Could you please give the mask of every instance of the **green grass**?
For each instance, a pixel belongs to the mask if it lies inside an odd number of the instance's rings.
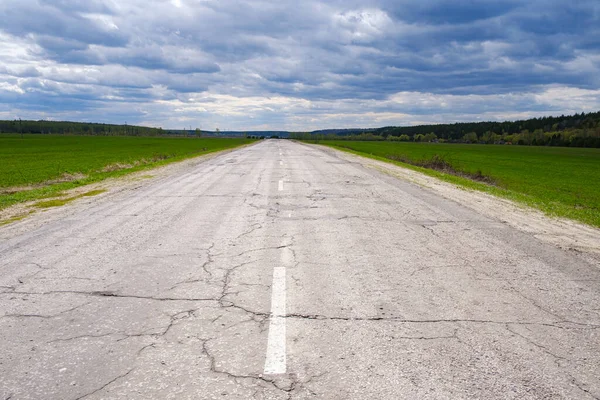
[[[77,199],[84,197],[89,197],[98,195],[107,191],[104,189],[94,190],[90,191],[74,196],[67,198],[61,198],[44,201],[37,202],[32,206],[39,208],[44,208],[57,207],[71,202]]]
[[[27,217],[28,214],[24,214],[16,216],[4,220],[0,220],[0,226],[8,225],[9,224],[22,220]]]
[[[41,208],[45,208],[58,207],[66,204],[71,202],[71,201],[75,200],[74,196],[73,198],[61,199],[56,199],[38,202],[34,204],[34,207]]]
[[[332,147],[411,168],[453,183],[517,201],[539,209],[549,215],[571,218],[600,228],[600,149],[522,146],[480,145],[467,145],[420,143],[360,142],[346,141],[324,141],[320,143]],[[459,176],[413,165],[423,165],[433,158],[442,159],[463,176]],[[492,181],[494,186],[469,179],[464,176],[482,176]]]
[[[212,152],[236,147],[252,141],[245,139],[194,138],[130,137],[73,136],[53,135],[25,135],[23,139],[18,135],[0,135],[0,209],[25,201],[56,197],[66,190],[105,179]]]

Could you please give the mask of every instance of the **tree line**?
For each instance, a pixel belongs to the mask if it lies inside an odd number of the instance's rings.
[[[569,116],[534,118],[526,120],[499,122],[462,123],[400,127],[385,127],[369,130],[365,132],[349,134],[331,133],[297,133],[291,134],[292,138],[304,140],[356,140],[434,142],[467,143],[533,145],[584,147],[595,147],[600,148],[600,112],[586,114],[582,113]]]
[[[39,134],[58,134],[75,135],[79,134],[88,135],[125,136],[156,136],[168,133],[161,128],[147,127],[123,124],[125,125],[120,125],[96,123],[86,123],[62,121],[48,121],[42,120],[38,121],[26,120],[0,120],[0,133]]]
[[[526,120],[499,122],[462,123],[400,127],[391,126],[366,130],[362,129],[347,129],[318,131],[310,133],[290,133],[291,138],[306,140],[373,140],[429,142],[534,145],[582,147],[600,147],[600,112],[584,113],[567,116],[534,118]],[[205,132],[199,130],[191,131],[163,130],[162,128],[146,127],[125,124],[121,125],[62,121],[0,120],[0,133],[89,135],[128,136],[192,135],[199,137]]]

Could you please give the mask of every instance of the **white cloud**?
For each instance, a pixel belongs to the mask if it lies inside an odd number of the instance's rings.
[[[341,28],[340,32],[343,40],[350,43],[357,42],[368,43],[380,37],[384,36],[390,31],[393,26],[393,22],[384,11],[377,9],[365,9],[361,10],[352,10],[339,13],[333,16],[333,25]]]
[[[536,6],[524,1],[494,2],[481,7],[443,9],[448,2],[425,0],[420,2],[377,0],[369,3],[357,0],[341,1],[293,0],[243,2],[207,0],[99,0],[83,2],[76,0],[7,0],[0,4],[0,60],[0,113],[75,119],[138,123],[178,127],[182,121],[204,126],[237,129],[263,128],[300,130],[349,126],[366,127],[399,124],[511,118],[599,110],[600,60],[596,42],[600,16],[592,12],[576,13],[577,9],[588,10],[595,3],[584,0],[570,14],[553,3],[545,8],[546,22],[542,25]],[[569,32],[552,33],[553,23],[555,28],[568,24]],[[569,23],[572,13],[579,23]]]

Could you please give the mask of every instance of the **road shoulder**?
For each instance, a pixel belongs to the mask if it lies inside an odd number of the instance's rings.
[[[88,207],[101,201],[110,201],[117,196],[121,196],[139,189],[144,186],[154,184],[171,176],[184,173],[203,163],[223,155],[239,150],[257,143],[253,143],[234,148],[213,152],[158,166],[154,168],[146,169],[117,177],[113,177],[97,182],[66,190],[61,195],[48,200],[60,199],[76,199],[72,201],[67,201],[66,205],[46,208],[35,207],[40,201],[39,199],[21,203],[0,210],[0,240],[12,237],[35,229],[52,221],[67,217],[84,207]]]
[[[454,201],[487,217],[497,220],[523,232],[528,233],[540,240],[554,245],[565,250],[583,253],[597,261],[600,261],[600,229],[595,228],[578,222],[562,218],[549,217],[537,210],[515,202],[446,182],[410,169],[405,168],[389,163],[356,155],[321,145],[305,144],[331,154],[340,159],[360,164],[365,168],[378,171],[398,179],[407,181],[432,191],[445,198]]]

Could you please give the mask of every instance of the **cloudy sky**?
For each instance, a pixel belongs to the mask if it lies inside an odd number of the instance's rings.
[[[370,0],[295,1],[172,0],[0,0],[0,119],[49,119],[138,124],[181,129],[190,126],[210,130],[284,129],[297,131],[337,127],[370,127],[463,121],[520,119],[527,117],[600,110],[600,0]]]

